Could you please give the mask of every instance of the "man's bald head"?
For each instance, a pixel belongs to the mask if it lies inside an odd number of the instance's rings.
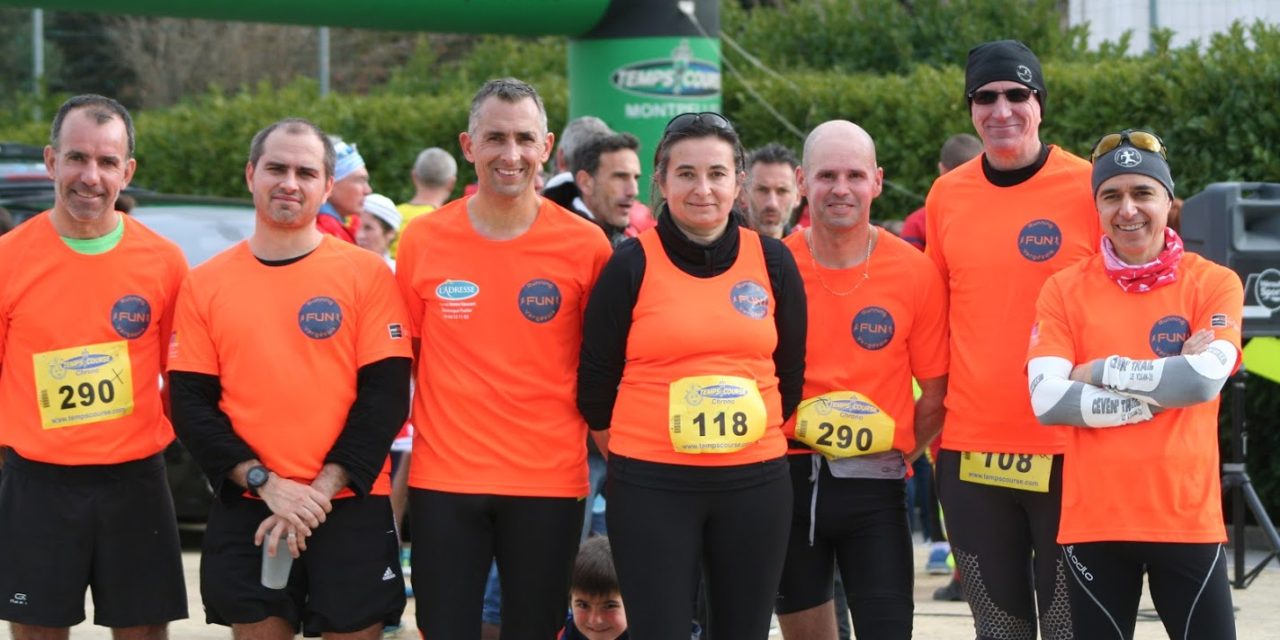
[[[820,148],[830,144],[841,144],[856,148],[861,153],[868,154],[870,165],[876,165],[876,154],[874,141],[868,133],[858,125],[846,120],[832,120],[823,123],[814,128],[806,138],[803,149],[802,168],[807,173],[811,167],[812,159]]]

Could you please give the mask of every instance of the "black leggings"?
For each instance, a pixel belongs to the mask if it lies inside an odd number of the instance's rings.
[[[554,638],[564,624],[572,564],[576,553],[583,517],[583,500],[572,498],[548,498],[461,494],[419,489],[410,489],[410,513],[415,538],[412,550],[412,582],[417,601],[416,622],[425,640],[445,640],[479,638],[483,595],[492,560],[496,560],[501,577],[502,617],[501,639],[543,640]]]
[[[1178,639],[1232,640],[1236,637],[1233,609],[1227,574],[1225,553],[1220,544],[1125,542],[1093,542],[1062,546],[1070,575],[1070,591],[1076,637],[1094,640],[1131,640],[1134,635],[1144,571],[1148,577],[1153,602],[1170,638]]]
[[[786,564],[780,584],[777,605],[778,614],[803,611],[833,599],[833,564],[839,564],[857,639],[909,639],[912,634],[913,596],[913,551],[907,519],[904,479],[845,479],[832,477],[829,465],[822,461],[814,504],[813,461],[819,456],[791,455],[794,508]],[[811,513],[817,516],[811,541]]]
[[[769,635],[771,612],[784,559],[792,501],[790,481],[785,474],[775,474],[765,482],[741,488],[708,490],[691,485],[682,491],[634,484],[615,471],[616,456],[610,458],[607,525],[632,640],[666,640],[689,637],[701,561],[707,582],[710,632],[716,638],[735,640],[765,640]]]
[[[1056,542],[1061,500],[1062,455],[1054,456],[1049,492],[1042,493],[971,483],[959,479],[960,452],[942,449],[937,466],[937,484],[952,551],[961,576],[964,594],[973,614],[978,640],[1036,640],[1037,612],[1042,640],[1068,640],[1072,638],[1070,601],[1061,552]]]

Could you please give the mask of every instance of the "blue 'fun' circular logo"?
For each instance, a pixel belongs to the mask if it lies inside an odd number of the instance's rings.
[[[730,301],[734,308],[743,315],[752,319],[764,319],[768,313],[769,305],[768,294],[762,285],[752,280],[745,280],[737,283],[732,287],[730,294]]]
[[[1172,357],[1180,354],[1183,346],[1190,333],[1188,321],[1181,316],[1171,315],[1160,319],[1153,325],[1149,335],[1150,346],[1154,354],[1159,357]]]
[[[1029,223],[1022,228],[1018,236],[1018,249],[1021,255],[1028,260],[1035,262],[1042,262],[1050,259],[1055,256],[1062,246],[1062,234],[1058,226],[1052,221],[1045,219],[1039,219]]]
[[[546,279],[535,279],[526,283],[519,292],[518,305],[523,316],[530,321],[537,323],[545,323],[554,318],[557,314],[562,302],[561,292],[555,283]]]
[[[334,335],[341,326],[343,317],[341,307],[331,297],[319,296],[310,299],[303,304],[299,312],[298,319],[300,328],[305,335],[314,339],[325,339]]]
[[[115,331],[122,337],[128,339],[135,339],[142,336],[150,325],[151,317],[151,310],[148,300],[136,295],[127,295],[114,302],[110,314],[110,321]]]
[[[884,308],[873,306],[860,310],[855,316],[852,322],[851,331],[854,339],[857,344],[867,350],[878,350],[883,348],[891,342],[895,332],[895,324],[892,315]]]

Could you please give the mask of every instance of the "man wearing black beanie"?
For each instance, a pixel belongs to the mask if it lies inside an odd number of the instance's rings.
[[[1040,426],[1031,409],[1024,366],[1038,292],[1048,276],[1098,251],[1100,231],[1090,186],[1090,164],[1039,139],[1039,128],[1048,90],[1039,60],[1027,46],[1013,39],[980,44],[970,51],[965,76],[965,94],[974,127],[983,143],[983,153],[936,180],[926,201],[926,251],[942,272],[950,292],[950,366],[947,410],[937,467],[938,492],[945,514],[948,534],[979,639],[1034,640],[1039,626],[1043,640],[1065,640],[1072,637],[1066,578],[1056,540],[1060,513],[1062,456],[1067,438],[1060,428]],[[1034,563],[1034,581],[1028,582],[1028,563]]]

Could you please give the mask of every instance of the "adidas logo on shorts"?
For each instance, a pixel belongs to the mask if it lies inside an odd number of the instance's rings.
[[[382,581],[387,581],[392,580],[396,578],[396,574],[393,572],[392,568],[388,566],[385,571],[382,577]]]

